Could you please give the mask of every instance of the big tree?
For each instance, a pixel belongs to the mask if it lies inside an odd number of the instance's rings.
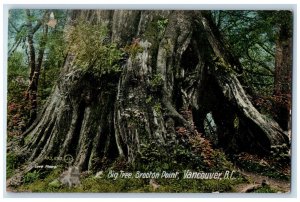
[[[185,143],[184,138],[198,140],[201,148],[202,139],[193,138],[205,133],[205,121],[209,113],[215,122],[218,139],[217,145],[229,152],[237,152],[246,151],[251,153],[268,154],[273,146],[288,144],[288,138],[278,124],[257,111],[250,101],[242,85],[243,68],[237,57],[233,55],[214,22],[209,11],[177,11],[86,10],[82,11],[72,11],[66,31],[66,39],[69,43],[69,51],[60,74],[60,77],[45,105],[34,122],[23,135],[17,154],[23,163],[16,174],[9,181],[9,185],[17,185],[24,174],[32,169],[36,165],[46,162],[49,157],[63,157],[70,154],[73,158],[72,165],[76,165],[82,170],[89,170],[101,165],[104,159],[115,160],[121,158],[128,164],[135,164],[146,148],[160,147],[163,151],[171,145],[183,144],[185,149],[192,145]]]

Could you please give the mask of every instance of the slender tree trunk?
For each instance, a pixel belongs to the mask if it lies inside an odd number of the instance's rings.
[[[279,27],[279,33],[276,42],[275,68],[275,75],[274,82],[275,80],[274,89],[274,93],[273,93],[275,101],[274,105],[275,119],[284,130],[290,130],[291,128],[290,124],[291,118],[291,89],[292,67],[292,32],[290,27],[286,24],[281,24]]]
[[[28,33],[27,37],[29,52],[29,63],[30,71],[29,80],[31,81],[34,74],[35,66],[35,50],[33,37],[34,35],[33,28],[31,20],[31,16],[30,11],[28,8],[26,11],[27,19],[27,23]]]
[[[41,71],[42,64],[44,56],[45,47],[47,39],[48,30],[48,26],[46,25],[44,25],[43,35],[39,45],[39,49],[38,54],[37,61],[34,72],[33,77],[32,75],[30,86],[29,86],[31,102],[31,118],[33,121],[36,117],[38,104],[37,105],[37,100],[38,84]]]
[[[43,18],[41,21],[40,20],[34,28],[31,21],[31,17],[30,10],[26,10],[27,18],[28,34],[27,38],[29,46],[29,56],[30,54],[29,61],[30,71],[29,80],[30,82],[27,91],[27,99],[29,99],[31,107],[30,112],[30,119],[29,123],[31,124],[36,117],[37,111],[37,97],[38,85],[39,77],[42,65],[45,48],[47,39],[48,31],[48,26],[44,24],[43,27],[43,34],[39,43],[39,48],[37,57],[36,59],[36,54],[34,44],[34,38],[33,40],[34,35],[38,29],[42,26],[43,22],[45,22],[46,18],[49,17],[48,11],[45,11],[44,16],[43,14]]]

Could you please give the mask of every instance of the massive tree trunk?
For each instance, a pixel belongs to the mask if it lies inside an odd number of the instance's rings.
[[[120,73],[107,73],[100,76],[73,66],[74,55],[70,54],[67,58],[59,80],[45,106],[36,120],[28,130],[23,134],[24,144],[20,152],[25,160],[18,173],[9,180],[10,185],[18,184],[22,175],[32,169],[34,165],[46,162],[49,157],[63,157],[70,154],[74,160],[68,163],[78,166],[82,170],[86,170],[100,167],[104,159],[114,160],[119,157],[125,159],[127,163],[132,164],[136,161],[143,145],[153,143],[163,146],[177,138],[177,131],[179,127],[186,129],[191,136],[200,133],[205,133],[204,126],[204,121],[208,113],[211,113],[217,126],[217,132],[219,139],[218,145],[229,151],[246,151],[254,153],[267,153],[271,150],[271,146],[287,143],[287,137],[276,123],[259,113],[253,106],[249,100],[234,72],[237,61],[229,58],[226,48],[218,38],[207,22],[207,12],[203,15],[198,11],[94,11],[73,11],[73,21],[82,16],[90,23],[100,23],[105,22],[110,31],[110,40],[123,47],[127,44],[138,43],[140,51],[136,54],[129,55]],[[221,61],[216,62],[218,56]]]

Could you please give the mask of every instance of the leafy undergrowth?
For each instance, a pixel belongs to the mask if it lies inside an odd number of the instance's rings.
[[[241,153],[241,154],[234,156],[233,160],[239,168],[244,170],[247,171],[256,173],[275,179],[290,181],[290,163],[288,162],[283,163],[279,161],[275,161],[272,157],[270,158],[262,158],[256,155],[252,155],[247,153]]]
[[[128,193],[126,192],[141,193],[155,192],[166,193],[188,193],[235,192],[240,192],[235,188],[240,185],[248,185],[254,182],[245,177],[245,174],[235,173],[235,179],[210,180],[206,179],[183,179],[183,173],[180,173],[178,179],[165,179],[159,178],[155,181],[160,185],[159,188],[155,189],[150,184],[150,179],[136,178],[133,177],[128,179],[117,178],[116,180],[109,178],[106,170],[103,174],[101,178],[96,178],[94,174],[89,173],[84,175],[80,178],[81,183],[78,186],[69,188],[68,186],[60,184],[58,180],[63,170],[62,168],[58,168],[46,173],[33,171],[24,176],[23,184],[15,189],[14,191],[21,192],[52,192],[56,193],[79,192],[87,193],[91,192],[96,193],[114,192],[119,193]],[[271,178],[275,179],[286,180],[290,180],[290,175],[288,167],[280,166],[274,162],[257,156],[243,153],[231,160],[237,165],[239,169],[247,170],[255,175],[256,172],[262,179],[267,176],[270,177],[270,183],[275,186],[270,186],[261,187],[252,191],[256,193],[275,193],[282,190],[280,189],[276,190],[276,183],[271,180]],[[234,166],[224,166],[223,163],[231,164],[231,162],[226,160],[226,156],[223,152],[219,151],[218,155],[223,154],[224,159],[218,161],[222,162],[222,164],[216,164],[214,169],[211,167],[209,172],[216,172],[218,166],[219,169],[226,168],[230,170],[234,170]],[[107,167],[107,171],[111,169],[117,171],[126,170],[123,164],[114,163],[111,167]],[[255,181],[260,184],[261,180],[260,179]],[[285,182],[280,180],[279,184]],[[163,165],[154,165],[158,167]],[[135,172],[133,172],[133,176],[135,176]]]
[[[135,178],[123,179],[119,178],[115,180],[111,178],[110,179],[106,177],[105,172],[102,178],[95,178],[95,175],[90,175],[85,177],[81,179],[81,183],[79,186],[70,188],[67,186],[59,184],[55,184],[62,170],[56,169],[43,179],[37,179],[33,182],[25,183],[14,190],[20,192],[57,192],[61,193],[72,192],[90,192],[97,193],[110,192],[125,193],[129,192],[138,193],[157,192],[164,193],[200,193],[223,192],[234,192],[233,186],[237,184],[242,182],[243,178],[233,179],[214,180],[180,179],[156,179],[156,182],[160,185],[159,188],[155,189],[149,184],[150,179]]]
[[[275,189],[270,187],[271,186],[263,186],[265,187],[261,187],[253,191],[255,192],[252,193],[276,193],[279,191]]]

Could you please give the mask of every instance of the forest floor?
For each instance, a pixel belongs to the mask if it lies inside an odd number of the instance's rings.
[[[238,180],[182,180],[184,179],[176,180],[158,180],[160,187],[155,191],[147,179],[120,179],[116,180],[105,178],[95,178],[95,175],[90,174],[80,179],[81,184],[78,186],[69,188],[68,186],[59,185],[53,186],[53,182],[56,182],[62,170],[55,170],[43,178],[34,180],[23,184],[21,186],[13,188],[8,187],[7,192],[46,192],[75,193],[73,192],[82,193],[92,192],[95,193],[105,193],[109,192],[120,193],[147,193],[151,192],[168,193],[290,193],[290,180],[273,178],[265,175],[262,173],[252,172],[241,170],[236,167],[236,170],[240,176]],[[263,186],[262,183],[265,179],[267,185]]]
[[[48,187],[49,183],[55,178],[47,178],[44,180],[38,180],[34,182],[29,184],[23,185],[15,189],[7,187],[7,192],[64,192],[62,193],[71,192],[88,192],[101,193],[109,192],[122,193],[129,192],[133,193],[150,192],[170,193],[174,192],[185,193],[210,193],[209,190],[203,191],[197,190],[191,187],[188,189],[178,189],[178,185],[173,185],[161,184],[161,187],[155,190],[148,184],[144,182],[139,181],[135,181],[129,180],[128,182],[122,181],[117,183],[106,179],[96,179],[90,178],[82,179],[82,184],[78,187],[69,188],[67,187]],[[240,172],[243,176],[247,178],[247,182],[241,182],[232,186],[232,189],[225,191],[212,191],[212,193],[220,193],[224,192],[231,193],[290,193],[290,182],[285,180],[273,179],[266,176],[260,175],[256,173],[242,171],[244,172]],[[267,185],[262,187],[261,182],[266,179]],[[212,184],[207,184],[208,188]]]
[[[264,176],[256,173],[243,171],[239,171],[243,176],[247,178],[248,182],[246,183],[242,183],[235,186],[235,191],[239,193],[244,193],[256,191],[254,190],[257,189],[264,187],[262,185],[263,180],[266,180],[267,185],[268,185],[271,190],[277,191],[277,193],[286,193],[290,192],[291,188],[291,184],[290,181],[283,180],[270,178],[268,176]]]
[[[24,175],[24,181],[19,187],[7,187],[7,192],[64,192],[80,192],[85,193],[89,192],[100,193],[110,192],[119,193],[125,193],[129,192],[138,193],[156,192],[165,193],[289,193],[291,190],[290,184],[291,179],[290,174],[291,170],[289,164],[275,162],[272,158],[264,158],[244,153],[228,158],[233,167],[231,168],[237,171],[238,178],[235,180],[201,180],[177,179],[167,180],[159,179],[160,188],[154,190],[149,184],[149,179],[122,179],[114,180],[106,177],[100,178],[96,178],[94,174],[90,173],[80,178],[81,185],[69,188],[60,184],[53,186],[53,182],[57,181],[64,170],[65,169],[61,167],[45,173],[37,171],[33,171]],[[13,174],[14,170],[12,165],[16,160],[9,155],[8,154],[7,164],[8,163],[7,176],[8,178]],[[263,186],[265,180],[265,185]]]
[[[242,153],[237,155],[233,161],[237,170],[245,179],[245,181],[234,186],[235,191],[241,193],[257,192],[262,193],[287,193],[291,191],[291,173],[290,160],[286,159],[274,160],[274,157],[260,157],[256,155],[252,155],[248,153]]]

